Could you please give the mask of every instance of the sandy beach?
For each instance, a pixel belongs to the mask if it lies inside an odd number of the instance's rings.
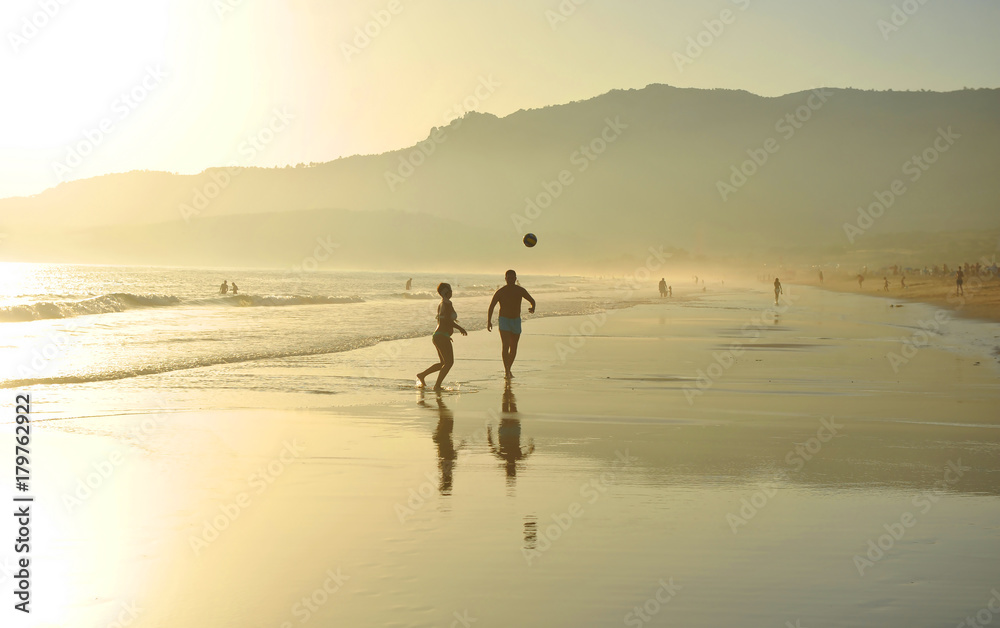
[[[963,317],[1000,322],[1000,280],[990,277],[970,277],[964,282],[963,293],[958,295],[955,278],[910,276],[905,278],[906,287],[901,286],[901,276],[884,277],[872,275],[865,280],[863,288],[859,288],[856,278],[828,277],[821,283],[817,280],[793,283],[818,287],[828,290],[873,296],[892,300],[924,303],[948,309]],[[884,281],[888,277],[890,290],[884,291]]]
[[[1000,582],[998,361],[959,342],[968,332],[996,344],[1000,326],[951,318],[900,364],[886,358],[936,310],[925,305],[895,309],[876,299],[790,286],[788,301],[775,309],[762,291],[734,290],[681,303],[666,301],[600,314],[528,320],[510,388],[500,379],[499,338],[482,330],[458,339],[451,391],[416,391],[411,379],[433,356],[428,338],[394,341],[354,351],[260,364],[215,366],[220,381],[282,369],[321,385],[357,368],[376,369],[371,387],[354,395],[206,391],[187,387],[185,370],[108,384],[32,389],[36,450],[35,605],[36,626],[553,626],[646,625],[753,626],[952,626],[986,608]]]

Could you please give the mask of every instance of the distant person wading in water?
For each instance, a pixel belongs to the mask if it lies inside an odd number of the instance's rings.
[[[774,283],[775,304],[777,305],[779,300],[779,296],[783,293],[782,287],[778,278],[776,276]]]
[[[426,386],[425,378],[431,373],[439,372],[434,388],[440,391],[442,382],[454,364],[454,356],[451,336],[454,329],[458,329],[464,337],[468,332],[457,323],[457,315],[451,302],[452,290],[450,285],[446,283],[440,283],[437,290],[443,301],[439,304],[437,317],[438,325],[432,337],[432,341],[438,353],[439,361],[416,376],[419,381],[420,388]]]
[[[227,294],[229,290],[228,281],[224,280],[220,287],[219,294],[223,295]]]
[[[964,290],[963,286],[964,282],[964,272],[960,267],[957,271],[956,282],[956,295],[964,295]]]
[[[514,270],[508,270],[505,275],[506,285],[497,290],[489,306],[487,330],[492,332],[492,317],[495,306],[499,303],[500,307],[498,321],[498,325],[502,343],[502,356],[505,372],[505,378],[512,379],[511,367],[516,357],[518,344],[521,331],[521,300],[524,299],[531,303],[527,313],[533,313],[535,309],[535,301],[523,287],[516,285],[517,277]]]

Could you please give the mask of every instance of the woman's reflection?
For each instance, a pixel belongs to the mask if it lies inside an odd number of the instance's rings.
[[[507,481],[508,487],[513,487],[516,480],[517,463],[524,459],[534,451],[534,442],[530,439],[527,447],[522,447],[520,440],[521,434],[520,420],[512,416],[501,416],[500,423],[498,427],[495,442],[491,425],[487,430],[487,436],[490,449],[497,456],[505,462]],[[508,380],[502,398],[502,413],[508,415],[517,414],[516,400]]]
[[[440,479],[439,490],[442,495],[451,495],[453,469],[457,456],[457,451],[454,445],[452,437],[454,425],[454,414],[443,401],[440,391],[435,394],[436,405],[439,415],[439,420],[433,436],[433,440],[437,446]],[[423,391],[421,390],[418,405],[431,407],[424,399]]]

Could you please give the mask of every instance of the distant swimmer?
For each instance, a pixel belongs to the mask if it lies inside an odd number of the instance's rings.
[[[964,295],[964,290],[963,286],[964,282],[964,272],[960,267],[957,271],[956,282],[956,295]]]
[[[524,288],[516,284],[517,278],[515,270],[508,270],[505,274],[506,285],[497,290],[489,306],[487,330],[492,332],[492,317],[495,306],[499,303],[500,307],[498,321],[499,331],[502,343],[502,356],[505,372],[505,378],[512,379],[511,367],[516,357],[518,344],[521,331],[521,302],[523,298],[531,304],[527,313],[534,313],[536,302]]]
[[[412,278],[409,278],[406,283],[405,288],[407,291],[411,290],[412,284]]]
[[[774,283],[775,304],[778,304],[779,297],[783,292],[781,284],[778,278],[776,276]]]
[[[890,288],[889,285],[889,281],[886,276],[885,278],[884,276],[884,284],[883,291],[884,291],[888,292]]]
[[[228,281],[224,280],[220,287],[219,294],[223,295],[227,294],[229,290]]]
[[[234,295],[238,294],[238,286],[234,283],[236,282],[232,282],[231,288]]]
[[[661,278],[659,282],[659,293],[661,298],[666,297],[667,295],[667,286],[665,280],[665,278]]]
[[[438,353],[439,361],[416,376],[419,381],[420,388],[426,386],[425,378],[431,373],[439,372],[434,388],[439,391],[442,387],[442,382],[454,364],[454,356],[451,337],[454,329],[458,329],[465,337],[468,332],[457,323],[457,315],[451,302],[452,290],[448,283],[441,283],[436,290],[442,298],[437,315],[438,325],[432,336],[432,341]]]
[[[859,285],[859,289],[862,289],[863,287],[864,278],[863,274],[858,274],[857,276],[857,280]]]

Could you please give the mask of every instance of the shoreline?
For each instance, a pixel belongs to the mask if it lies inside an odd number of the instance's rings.
[[[984,320],[990,322],[1000,322],[1000,280],[994,278],[984,279],[973,277],[965,281],[965,296],[957,296],[955,292],[955,283],[953,279],[929,278],[918,277],[907,280],[907,288],[900,288],[900,276],[889,277],[890,289],[887,293],[882,290],[883,280],[872,277],[866,278],[866,283],[871,286],[858,290],[856,281],[849,279],[826,279],[822,284],[818,281],[788,281],[790,285],[808,286],[835,293],[845,293],[925,304],[949,310],[964,318]]]

